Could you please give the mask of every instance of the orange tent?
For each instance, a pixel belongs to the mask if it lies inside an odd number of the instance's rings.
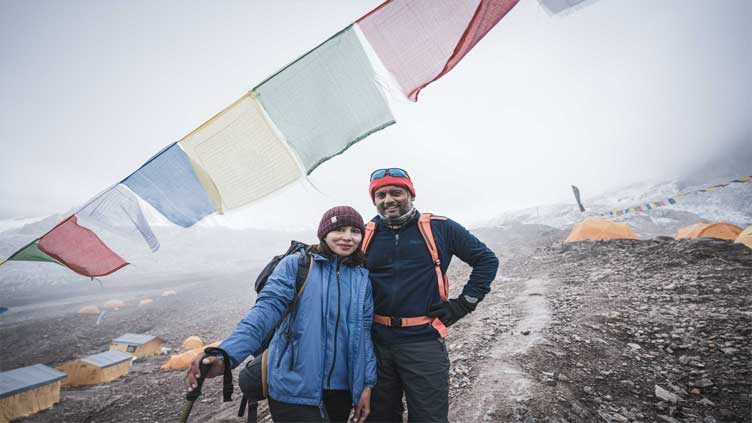
[[[714,238],[723,239],[735,241],[742,231],[742,229],[735,225],[726,223],[697,223],[682,228],[677,231],[674,238],[676,239],[697,238]]]
[[[197,336],[190,336],[184,340],[182,344],[182,348],[188,350],[197,348],[201,348],[203,347],[203,343],[201,339]]]
[[[575,224],[565,242],[569,242],[585,240],[630,239],[638,239],[627,224],[613,222],[605,220],[601,220],[591,219]]]
[[[150,304],[154,302],[153,299],[149,298],[146,298],[139,301],[139,306],[142,306]]]
[[[195,358],[198,354],[204,351],[203,346],[198,348],[192,349],[176,355],[172,355],[167,362],[160,367],[163,370],[174,370],[185,369],[189,367],[191,363]],[[213,343],[206,346],[208,347],[217,347],[221,342],[217,341]]]
[[[745,245],[750,248],[752,248],[752,225],[750,225],[744,230],[739,234],[735,241],[736,243],[740,243]]]
[[[99,314],[101,313],[100,309],[96,306],[92,305],[88,306],[85,306],[79,309],[78,313],[81,314]]]
[[[198,348],[193,350],[189,350],[180,354],[172,355],[166,363],[161,366],[161,370],[175,370],[184,369],[188,368],[193,360],[203,349],[202,348]]]

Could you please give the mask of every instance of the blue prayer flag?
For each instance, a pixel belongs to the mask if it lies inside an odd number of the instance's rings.
[[[156,155],[135,172],[121,182],[126,185],[135,193],[150,204],[172,222],[183,227],[190,227],[204,217],[214,212],[215,208],[193,170],[190,160],[183,150],[176,143],[169,146]]]

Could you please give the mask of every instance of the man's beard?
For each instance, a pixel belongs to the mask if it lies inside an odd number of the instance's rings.
[[[416,211],[412,201],[407,202],[407,208],[399,207],[399,215],[394,217],[388,217],[384,214],[385,208],[384,211],[379,210],[379,214],[382,219],[382,221],[392,228],[396,229],[400,227],[406,223],[412,218]]]
[[[396,206],[398,209],[398,214],[393,217],[387,217],[386,210],[393,207],[392,205],[385,207],[379,209],[378,212],[382,219],[391,219],[389,218],[395,219],[405,215],[410,212],[413,208],[412,202],[410,200],[405,206],[397,205]]]

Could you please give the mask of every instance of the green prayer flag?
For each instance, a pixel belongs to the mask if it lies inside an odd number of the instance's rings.
[[[34,240],[18,251],[9,257],[6,261],[20,261],[43,262],[50,262],[62,265],[62,264],[39,249],[37,245],[38,240]]]

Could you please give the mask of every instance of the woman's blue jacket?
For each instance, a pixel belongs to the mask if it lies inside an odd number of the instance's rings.
[[[323,398],[325,349],[334,347],[323,343],[327,329],[332,333],[336,322],[326,319],[324,307],[330,280],[337,277],[337,260],[313,254],[314,262],[302,295],[298,301],[296,315],[293,320],[290,343],[285,336],[290,323],[289,315],[278,329],[270,342],[267,363],[269,396],[278,401],[287,403],[320,406]],[[339,270],[341,295],[350,295],[347,325],[349,335],[348,368],[350,373],[348,378],[353,404],[357,404],[364,387],[376,385],[376,363],[371,336],[371,327],[373,316],[373,303],[372,290],[367,270],[362,267],[353,267],[341,264]],[[258,295],[256,303],[229,337],[219,345],[230,355],[233,369],[260,347],[262,341],[279,320],[296,294],[295,285],[299,256],[291,255],[281,260]]]

